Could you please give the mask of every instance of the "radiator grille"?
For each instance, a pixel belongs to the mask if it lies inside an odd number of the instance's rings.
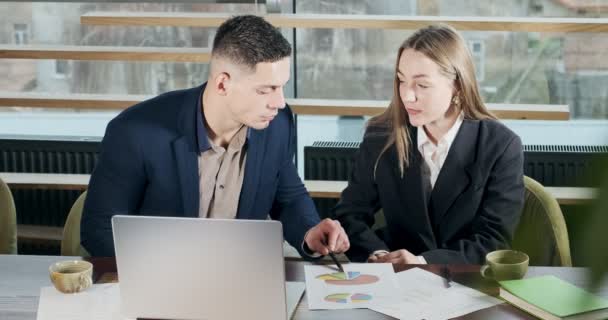
[[[360,142],[341,142],[319,141],[314,143],[309,147],[304,147],[304,159],[305,164],[304,171],[304,178],[307,180],[348,180],[350,173],[354,166],[354,159],[359,146]],[[337,203],[338,199],[317,198],[313,200],[321,217],[324,218],[328,216],[330,211]]]
[[[523,145],[524,155],[524,174],[547,186],[571,186],[575,187],[596,185],[594,179],[591,168],[598,159],[608,157],[608,146],[579,146],[557,145]],[[347,180],[353,167],[355,155],[360,142],[347,142],[317,141],[312,146],[304,147],[305,179],[320,180]],[[314,199],[320,214],[325,217],[338,201],[333,199]]]
[[[523,145],[524,152],[550,152],[573,153],[608,153],[608,146],[586,146],[574,145],[576,146],[568,145]]]
[[[5,172],[90,174],[98,160],[98,149],[100,144],[99,140],[88,141],[74,140],[12,139],[0,139],[0,171]],[[25,189],[12,189],[17,213],[17,224],[56,226],[63,226],[70,208],[81,192],[73,190],[47,190]],[[39,254],[53,252],[54,248],[46,247],[42,244],[20,244],[19,253],[35,253]]]

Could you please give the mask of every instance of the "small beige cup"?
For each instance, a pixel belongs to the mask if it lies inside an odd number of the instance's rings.
[[[80,292],[88,288],[92,285],[92,277],[93,265],[87,261],[77,260],[71,261],[63,261],[52,264],[49,268],[50,277],[51,281],[57,290],[64,293],[75,293]]]
[[[480,270],[481,274],[484,278],[491,279],[498,281],[520,279],[524,277],[527,272],[529,261],[528,255],[520,251],[510,250],[498,250],[488,253],[486,256],[486,263]]]

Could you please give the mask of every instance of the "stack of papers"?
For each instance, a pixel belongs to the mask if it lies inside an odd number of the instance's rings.
[[[451,282],[451,287],[447,288],[444,285],[444,279],[436,274],[418,268],[414,268],[409,270],[398,273],[397,276],[400,286],[401,292],[401,302],[390,306],[383,306],[371,308],[373,310],[400,319],[423,319],[430,320],[449,319],[464,315],[503,303],[503,301],[468,287],[462,285],[455,282]]]
[[[96,284],[82,292],[73,294],[65,294],[60,292],[53,287],[45,287],[41,288],[40,301],[38,308],[37,320],[79,320],[83,319],[96,320],[127,320],[120,313],[120,293],[118,283],[110,283],[108,284]]]
[[[120,292],[118,283],[107,283],[105,284],[95,284],[91,287],[83,292],[72,294],[65,294],[58,291],[53,287],[42,287],[40,293],[40,301],[38,308],[37,320],[80,320],[84,319],[91,320],[126,320],[129,319],[121,315]],[[295,311],[304,291],[305,287],[304,283],[300,282],[286,282],[286,300],[289,317],[290,319]],[[2,299],[0,299],[0,306],[2,303]]]
[[[432,320],[453,318],[502,303],[502,301],[471,288],[452,282],[451,287],[446,288],[442,277],[419,268],[415,268],[395,274],[391,264],[344,264],[348,276],[326,266],[305,266],[305,272],[309,309],[342,309],[367,308],[400,319],[421,319]]]

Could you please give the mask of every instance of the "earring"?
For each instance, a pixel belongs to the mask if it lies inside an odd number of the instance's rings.
[[[457,108],[459,109],[460,107],[461,102],[460,99],[459,95],[454,95],[452,99],[452,105]]]

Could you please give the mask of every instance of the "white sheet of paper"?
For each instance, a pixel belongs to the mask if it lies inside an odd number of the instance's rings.
[[[288,319],[292,318],[305,290],[305,282],[294,282],[286,281],[286,301],[287,307]]]
[[[306,289],[309,309],[313,310],[326,309],[343,309],[366,308],[383,305],[392,305],[400,301],[395,273],[391,264],[359,264],[351,263],[343,265],[345,271],[352,274],[349,280],[338,279],[340,271],[333,265],[324,266],[316,265],[309,265],[305,266]],[[321,279],[317,277],[326,275]]]
[[[394,305],[369,308],[375,311],[400,319],[420,319],[433,320],[448,319],[464,315],[479,310],[494,306],[503,302],[500,300],[468,287],[462,285],[452,281],[450,289],[445,287],[443,278],[433,273],[418,268],[415,268],[395,274],[401,290],[400,298],[400,302]]]
[[[123,320],[128,319],[120,315],[120,293],[118,283],[109,283],[94,285],[83,292],[72,294],[65,294],[58,291],[53,287],[42,287],[41,290],[37,316],[37,320],[79,320],[83,319],[96,320]]]

